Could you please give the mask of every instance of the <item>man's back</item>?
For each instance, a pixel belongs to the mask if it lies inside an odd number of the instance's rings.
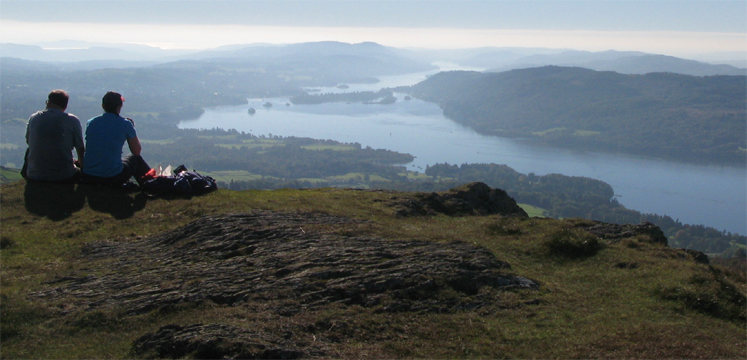
[[[107,112],[100,116],[94,117],[88,121],[85,134],[86,141],[85,166],[83,170],[85,174],[101,177],[110,177],[118,175],[123,170],[122,159],[122,149],[126,140],[137,135],[131,122],[116,114]]]
[[[27,126],[26,139],[29,149],[27,163],[27,177],[32,180],[51,181],[59,181],[74,177],[77,171],[73,162],[72,150],[77,147],[83,149],[82,131],[80,123],[77,117],[54,108],[50,108],[33,114],[30,118]]]

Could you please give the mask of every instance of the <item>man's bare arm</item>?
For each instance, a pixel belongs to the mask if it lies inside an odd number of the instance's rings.
[[[142,148],[141,144],[137,136],[136,136],[127,140],[129,146],[130,152],[134,155],[140,155]]]
[[[78,163],[80,168],[82,168],[84,164],[83,162],[85,150],[83,147],[79,147],[81,148],[76,148],[77,156],[77,163]]]

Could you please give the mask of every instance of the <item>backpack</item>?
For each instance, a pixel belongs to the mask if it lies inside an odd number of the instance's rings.
[[[174,172],[175,176],[156,176],[151,179],[145,181],[141,184],[141,188],[147,193],[156,195],[161,194],[171,194],[188,196],[204,194],[213,191],[217,189],[217,184],[213,177],[202,175],[195,171],[188,171],[184,165],[180,165]]]

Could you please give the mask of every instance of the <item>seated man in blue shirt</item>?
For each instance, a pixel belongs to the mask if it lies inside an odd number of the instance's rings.
[[[24,165],[21,174],[28,180],[63,182],[73,182],[78,178],[80,169],[76,167],[84,158],[84,146],[81,125],[78,118],[74,115],[65,112],[69,101],[69,95],[63,90],[53,90],[48,96],[45,110],[34,113],[29,119],[25,136],[28,147],[24,161]],[[72,152],[73,148],[77,151],[78,161],[74,162]]]
[[[102,100],[102,107],[106,113],[88,120],[85,134],[86,148],[81,182],[114,185],[124,185],[133,176],[141,185],[144,175],[151,169],[141,156],[142,147],[136,133],[133,120],[119,116],[125,99],[118,93],[111,91],[105,94]],[[128,144],[131,154],[122,159],[122,150],[125,140]]]

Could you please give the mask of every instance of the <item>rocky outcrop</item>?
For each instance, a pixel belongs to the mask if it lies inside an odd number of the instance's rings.
[[[527,213],[502,189],[493,189],[481,182],[473,182],[450,190],[446,192],[425,194],[417,194],[413,197],[401,201],[397,204],[400,208],[396,211],[398,216],[431,215],[438,213],[454,216],[499,214],[509,216],[529,217]]]
[[[458,241],[444,243],[338,235],[335,228],[363,222],[347,218],[318,213],[285,213],[258,211],[253,213],[204,217],[178,229],[132,242],[96,242],[85,247],[81,259],[91,272],[61,277],[47,284],[45,290],[32,294],[33,297],[65,304],[65,314],[107,308],[131,316],[154,311],[169,313],[185,307],[202,306],[241,307],[245,313],[277,319],[299,316],[304,320],[309,312],[334,307],[367,309],[373,313],[448,313],[502,308],[504,289],[538,289],[534,281],[511,273],[509,263],[498,260],[488,249]],[[260,321],[247,328],[220,323],[185,326],[169,325],[141,337],[134,343],[132,351],[136,357],[163,358],[289,358],[325,356],[322,340],[311,342],[304,340],[315,335],[303,326],[289,329],[286,337],[274,329],[263,329],[267,322]],[[307,335],[296,337],[294,333]]]
[[[643,222],[637,225],[631,224],[616,224],[594,221],[591,225],[583,226],[584,230],[600,238],[613,242],[619,241],[622,239],[636,237],[643,238],[652,243],[667,246],[668,241],[662,230],[657,226],[649,222]]]
[[[615,224],[593,221],[591,225],[581,226],[584,230],[597,237],[611,242],[617,242],[626,238],[636,238],[643,241],[668,247],[668,240],[661,229],[652,223],[648,222],[643,222],[639,224]],[[683,256],[689,257],[697,263],[706,264],[710,263],[708,256],[701,251],[686,249],[670,249]],[[622,262],[620,267],[627,267]]]
[[[154,358],[170,358],[174,359],[189,357],[199,359],[295,359],[312,355],[324,355],[323,351],[306,346],[306,350],[301,350],[292,339],[292,334],[287,334],[283,337],[263,332],[247,329],[225,324],[197,324],[188,326],[169,325],[161,328],[155,333],[145,335],[137,339],[134,343],[132,351],[137,357]]]
[[[385,312],[415,311],[420,312],[445,312],[478,307],[493,300],[476,296],[483,287],[500,288],[534,288],[539,286],[531,280],[511,274],[509,264],[498,260],[487,249],[458,241],[443,243],[381,239],[368,237],[349,237],[304,230],[319,224],[331,225],[351,222],[355,220],[316,213],[289,213],[259,212],[255,213],[206,217],[175,230],[159,235],[128,243],[98,242],[85,247],[84,258],[108,266],[94,272],[101,275],[72,275],[53,281],[49,289],[36,293],[36,297],[54,299],[67,298],[70,305],[79,309],[89,309],[104,306],[121,306],[127,313],[138,314],[182,303],[210,301],[217,304],[233,305],[256,301],[267,302],[277,301],[275,312],[290,316],[300,311],[331,303],[376,307]],[[447,290],[463,294],[462,298],[439,299],[439,294]]]

